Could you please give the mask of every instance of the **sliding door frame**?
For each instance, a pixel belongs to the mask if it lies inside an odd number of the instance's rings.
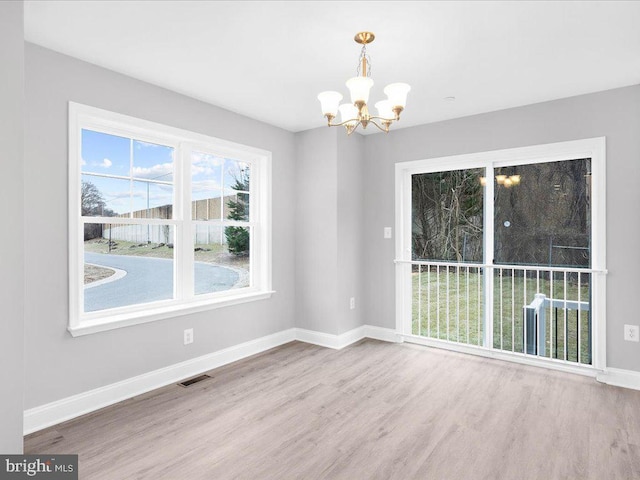
[[[530,364],[587,374],[586,370],[593,372],[606,369],[606,192],[605,187],[606,145],[605,136],[587,139],[428,159],[396,163],[395,168],[396,243],[395,247],[396,279],[396,333],[404,341],[427,344],[439,347]],[[485,267],[484,284],[484,347],[457,345],[435,339],[421,338],[411,333],[412,284],[411,280],[412,228],[412,211],[411,178],[413,174],[479,168],[485,168],[485,178],[493,180],[495,168],[537,163],[572,160],[590,157],[592,174],[591,235],[592,307],[592,339],[593,353],[591,366],[554,364],[531,355],[518,355],[493,349],[493,301],[486,301],[493,298],[494,228],[494,181],[487,181],[485,189],[483,223],[484,232],[483,264],[479,267]]]

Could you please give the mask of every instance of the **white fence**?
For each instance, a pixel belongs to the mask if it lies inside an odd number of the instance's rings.
[[[170,244],[174,243],[174,230],[172,226],[166,225],[116,225],[112,224],[103,226],[102,236],[105,240],[116,241],[130,242],[138,244],[145,244],[149,243],[158,244],[162,243],[166,244]],[[194,239],[195,244],[226,244],[225,227],[211,226],[198,224],[195,226]]]

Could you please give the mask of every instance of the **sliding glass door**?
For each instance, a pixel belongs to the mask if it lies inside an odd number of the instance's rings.
[[[587,364],[591,364],[591,240],[591,158],[498,166],[494,171],[494,269],[493,348],[524,353],[526,348],[529,354]]]
[[[482,320],[484,300],[482,270],[478,265],[483,262],[484,190],[479,180],[484,174],[484,168],[417,173],[411,176],[411,233],[412,259],[417,261],[411,268],[413,306],[412,311],[412,334],[450,341],[482,345],[484,325]]]
[[[595,349],[603,362],[604,342],[598,335],[604,335],[604,148],[602,139],[578,142],[399,164],[396,170],[398,214],[397,272],[398,329],[406,340],[422,340],[508,352],[532,358],[583,366],[593,365]],[[594,225],[600,226],[603,231],[594,231]]]

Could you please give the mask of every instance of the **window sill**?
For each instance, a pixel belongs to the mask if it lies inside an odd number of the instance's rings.
[[[260,291],[247,293],[224,298],[209,299],[177,305],[159,307],[143,311],[123,313],[101,318],[82,321],[77,325],[67,327],[73,337],[77,337],[101,332],[155,321],[214,309],[244,303],[270,298],[275,291]]]

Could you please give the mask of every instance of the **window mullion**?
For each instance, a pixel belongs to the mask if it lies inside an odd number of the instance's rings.
[[[133,138],[129,138],[129,157],[130,155],[129,162],[130,166],[129,175],[129,218],[133,218],[133,213],[134,209],[133,205],[134,191],[133,193],[134,188],[133,175],[134,168],[133,161]]]
[[[493,265],[494,261],[494,197],[495,185],[494,181],[495,175],[493,163],[489,163],[486,167],[485,173],[486,183],[484,191],[484,201],[483,212],[484,222],[483,229],[484,233],[483,246],[483,261],[485,265]],[[483,343],[485,348],[493,348],[493,324],[494,270],[491,268],[484,268],[484,336]]]
[[[226,165],[227,161],[226,159],[222,161],[221,183],[221,190],[220,213],[220,219],[223,220],[225,219],[224,210],[225,188],[225,179]],[[222,242],[222,237],[221,239],[221,244]]]
[[[183,299],[190,299],[194,297],[194,251],[191,190],[191,161],[192,149],[190,145],[184,143],[180,145],[180,166],[181,178],[179,182],[180,192],[177,193],[177,199],[180,203],[180,217],[179,236],[180,244],[177,251],[178,259],[178,278],[181,291],[178,298]]]

